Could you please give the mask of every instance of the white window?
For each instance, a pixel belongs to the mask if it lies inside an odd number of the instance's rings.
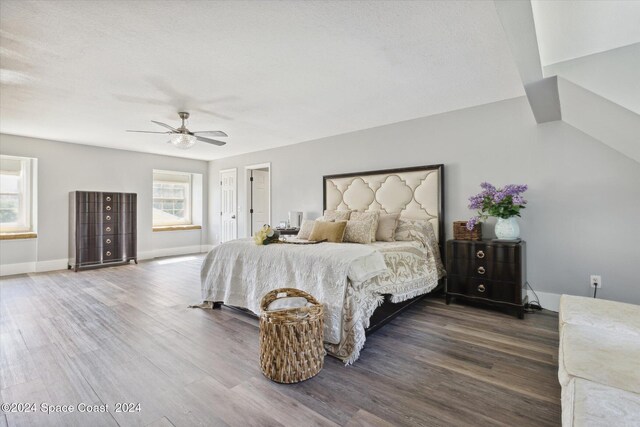
[[[191,206],[192,196],[192,176],[188,173],[153,170],[153,226],[186,225],[192,224],[192,210]]]
[[[34,195],[33,186],[32,172],[34,168],[35,159],[10,156],[0,155],[0,233],[27,232],[33,231],[32,208],[33,207],[32,198]]]

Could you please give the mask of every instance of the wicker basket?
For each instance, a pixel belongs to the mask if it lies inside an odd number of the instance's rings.
[[[263,374],[271,380],[281,383],[296,383],[310,378],[319,373],[323,366],[325,353],[323,344],[324,316],[323,306],[314,297],[303,291],[291,288],[280,288],[266,294],[261,301],[260,332],[260,363]],[[312,306],[273,311],[267,311],[268,306],[277,299],[286,297],[305,297]]]
[[[470,231],[466,228],[467,221],[455,221],[453,224],[453,229],[454,239],[459,240],[482,240],[482,223],[475,224],[474,230]]]

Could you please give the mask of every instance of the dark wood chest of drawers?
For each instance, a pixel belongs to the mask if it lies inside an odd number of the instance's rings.
[[[447,305],[453,297],[457,297],[484,302],[489,304],[510,307],[516,310],[520,318],[524,318],[524,309],[527,301],[526,284],[526,243],[522,241],[516,243],[494,242],[490,240],[477,241],[457,240],[448,240],[447,245],[447,275],[446,298]]]
[[[137,239],[136,235],[137,225],[137,195],[133,193],[91,192],[76,191],[70,193],[70,231],[69,254],[69,267],[76,271],[80,268],[102,266],[127,263],[133,259],[137,264]]]

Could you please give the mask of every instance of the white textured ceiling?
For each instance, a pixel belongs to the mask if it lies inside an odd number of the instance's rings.
[[[0,3],[1,61],[0,132],[193,158],[212,159],[279,146],[520,96],[525,94],[492,1],[257,2],[45,1],[36,2],[4,0]],[[190,130],[224,130],[230,135],[227,146],[221,148],[200,143],[186,152],[165,143],[165,135],[127,134],[124,129],[162,130],[148,121],[156,120],[177,126],[179,109],[191,112]]]
[[[640,42],[640,0],[533,0],[532,5],[542,65],[544,66],[585,56]]]

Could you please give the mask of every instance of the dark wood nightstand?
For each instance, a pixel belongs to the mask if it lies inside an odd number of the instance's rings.
[[[284,229],[280,229],[276,228],[276,229],[282,236],[287,235],[297,235],[299,232],[299,228]]]
[[[524,309],[528,299],[526,289],[526,245],[523,240],[516,243],[506,242],[496,242],[489,240],[476,241],[460,240],[448,240],[447,245],[447,270],[446,301],[448,305],[453,297],[459,297],[484,303],[516,309],[520,319],[524,318]]]

